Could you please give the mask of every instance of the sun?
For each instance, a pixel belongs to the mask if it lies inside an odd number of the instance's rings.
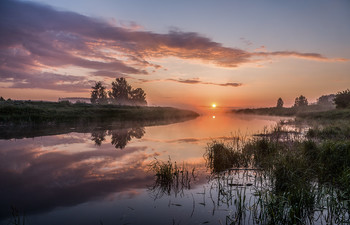
[[[212,104],[212,108],[216,108],[216,104]]]

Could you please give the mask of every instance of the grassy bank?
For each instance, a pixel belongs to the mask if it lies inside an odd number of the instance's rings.
[[[280,108],[276,107],[256,108],[251,108],[232,110],[231,112],[235,113],[250,114],[266,115],[283,116],[294,116],[302,114],[317,113],[321,113],[327,111],[332,111],[336,108],[333,106],[311,105],[307,105],[309,106],[295,107],[289,107],[291,108],[284,107],[280,107]]]
[[[199,116],[197,113],[187,110],[182,110],[169,107],[149,107],[127,106],[105,105],[79,104],[71,104],[67,102],[43,102],[21,101],[0,102],[0,124],[24,124],[39,123],[37,124],[49,123],[70,122],[75,121],[86,122],[93,121],[100,122],[120,120],[137,120],[141,121],[146,120],[157,120],[168,119],[193,118]]]
[[[337,120],[350,120],[350,108],[346,108],[348,109],[335,109],[324,111],[303,112],[298,113],[296,116],[300,119],[312,120],[327,121],[333,121],[333,122]]]
[[[334,120],[332,121],[339,120],[350,120],[350,108],[340,109],[336,109],[333,107],[326,107],[315,105],[311,105],[303,107],[279,108],[274,107],[266,108],[253,108],[233,110],[230,112],[240,114],[253,114],[262,115],[285,116],[294,116],[299,119],[312,120]]]

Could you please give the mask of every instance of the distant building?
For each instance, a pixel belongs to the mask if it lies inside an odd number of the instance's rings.
[[[74,97],[68,97],[66,98],[60,98],[59,97],[58,102],[67,101],[71,103],[89,103],[90,105],[91,101],[90,98]]]

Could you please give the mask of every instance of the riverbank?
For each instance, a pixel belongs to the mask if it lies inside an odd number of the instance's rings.
[[[317,120],[346,120],[350,119],[350,108],[340,109],[336,109],[333,107],[324,107],[316,105],[309,105],[311,106],[301,107],[279,108],[275,107],[265,108],[251,108],[234,110],[230,111],[231,113],[244,114],[270,115],[273,116],[293,116],[298,119]]]
[[[165,120],[187,118],[194,118],[200,116],[196,112],[168,107],[127,106],[107,105],[96,105],[80,103],[74,104],[66,102],[49,102],[17,101],[0,102],[0,125],[19,124],[25,125],[28,124],[52,124],[64,122],[85,122],[128,121]]]

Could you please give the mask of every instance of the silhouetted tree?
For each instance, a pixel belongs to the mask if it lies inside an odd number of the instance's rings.
[[[144,127],[138,126],[135,127],[109,130],[95,130],[91,132],[91,140],[94,141],[97,146],[100,146],[106,139],[106,135],[111,135],[111,144],[116,148],[122,149],[125,148],[129,141],[130,141],[134,138],[141,139],[145,133],[145,131]]]
[[[132,128],[127,128],[115,130],[109,130],[108,134],[112,135],[111,140],[112,145],[114,145],[116,149],[117,148],[121,149],[125,148],[125,147],[132,138],[136,138],[138,139],[142,138],[145,133],[145,131],[143,127],[134,127]]]
[[[276,107],[279,108],[283,108],[284,103],[282,99],[283,98],[279,98],[277,101],[277,103]]]
[[[333,94],[329,94],[331,95],[323,95],[317,99],[317,104],[320,105],[326,106],[330,106],[334,104],[334,101],[333,101],[335,97],[335,95]]]
[[[345,108],[350,107],[350,91],[348,88],[347,90],[340,92],[339,92],[335,95],[334,102],[336,104],[336,108]]]
[[[106,89],[102,84],[102,82],[97,82],[96,81],[95,86],[92,87],[91,96],[91,103],[94,104],[106,104],[107,102],[107,96]]]
[[[295,99],[295,102],[294,107],[301,107],[306,106],[308,105],[308,101],[305,96],[301,95]]]
[[[146,94],[143,89],[139,88],[137,88],[131,91],[131,99],[133,102],[134,103],[138,105],[146,105],[147,103],[146,98],[145,100]]]
[[[0,100],[1,102],[5,101],[5,100],[1,95]]]
[[[146,94],[141,88],[133,89],[132,88],[127,82],[124,78],[116,78],[116,82],[112,82],[112,88],[109,92],[108,94],[112,101],[117,104],[122,104],[122,105],[126,104],[137,105],[146,105],[147,103],[145,98]]]
[[[93,132],[92,130],[91,136],[91,140],[94,141],[97,146],[101,146],[102,142],[105,141],[105,137],[107,133],[107,131],[105,130],[94,130]]]
[[[130,94],[132,89],[131,87],[123,77],[121,78],[116,78],[116,82],[112,82],[112,88],[109,92],[108,94],[111,99],[114,100],[114,103],[124,104],[128,102],[130,99]]]

